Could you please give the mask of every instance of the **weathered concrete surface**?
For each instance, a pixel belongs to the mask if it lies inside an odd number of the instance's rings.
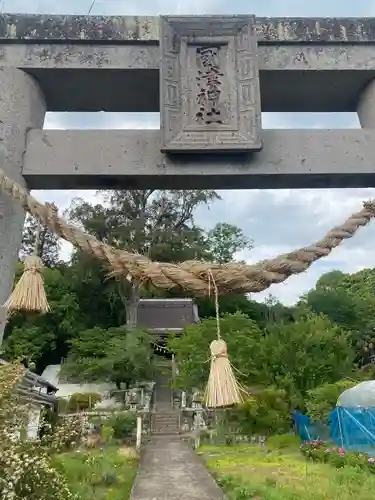
[[[159,48],[157,44],[92,45],[57,43],[0,44],[0,67],[20,67],[37,79],[46,97],[49,111],[105,111],[152,112],[159,111]],[[375,76],[375,45],[337,45],[328,43],[315,45],[292,44],[270,45],[258,45],[258,54],[263,111],[326,111],[355,111],[361,91]]]
[[[26,74],[20,70],[13,68],[0,69],[0,164],[2,169],[13,179],[23,184],[23,179],[21,174],[23,162],[23,157],[26,147],[26,133],[31,128],[43,128],[45,105],[44,99],[36,83]],[[18,202],[13,202],[9,196],[0,194],[0,306],[6,301],[12,288],[14,275],[14,267],[17,260],[21,239],[24,217],[24,211]],[[2,340],[4,323],[0,320],[0,345]]]
[[[53,15],[1,14],[0,19],[0,38],[7,40],[24,40],[28,41],[47,40],[61,41],[66,40],[99,42],[105,40],[121,43],[125,41],[153,41],[159,39],[159,18],[152,16],[73,16]],[[320,41],[341,43],[345,42],[374,43],[375,37],[375,18],[256,18],[257,35],[260,42],[313,42]]]
[[[357,109],[357,111],[360,123],[363,128],[371,129],[375,129],[375,79],[373,79],[365,88],[361,94]]]
[[[88,69],[135,70],[141,69],[158,71],[160,63],[160,55],[158,43],[146,44],[127,44],[121,45],[103,44],[97,45],[93,44],[43,43],[28,44],[24,43],[16,44],[2,43],[0,40],[0,67],[18,67],[22,69]],[[371,44],[362,45],[360,44],[342,45],[323,43],[313,45],[303,44],[258,45],[258,63],[260,71],[306,71],[310,72],[321,71],[375,71],[375,46]]]
[[[108,131],[29,131],[23,173],[31,188],[52,189],[117,188],[121,186],[128,188],[197,189],[209,188],[216,189],[255,188],[260,189],[346,187],[375,187],[375,130],[355,130],[263,130],[262,137],[264,146],[262,151],[249,155],[242,156],[220,154],[220,156],[190,155],[178,155],[172,158],[160,152],[161,140],[160,130],[128,131],[124,130]]]
[[[110,40],[116,42],[136,40],[145,41],[158,39],[158,18],[143,16],[79,16],[12,14],[2,14],[0,18],[0,38],[7,40],[25,40],[29,41],[40,40],[51,40],[60,41],[64,40],[85,41],[97,41]]]
[[[173,439],[169,436],[153,438],[145,446],[142,456],[139,471],[133,489],[130,500],[225,500],[224,494],[190,447],[177,438]]]
[[[32,44],[4,44],[0,43],[0,67],[15,66],[24,69],[89,69],[136,70],[141,69],[158,70],[160,59],[159,47],[156,43],[148,45],[92,45],[51,43],[43,44],[38,43]],[[368,67],[372,67],[371,59]],[[370,58],[370,52],[366,55]],[[366,59],[362,63],[367,64]]]
[[[159,18],[143,16],[63,16],[2,14],[0,18],[0,67],[12,66],[24,69],[36,78],[45,95],[48,111],[159,112]],[[375,76],[375,18],[353,19],[314,19],[256,18],[262,103],[262,111],[275,112],[299,111],[304,112],[348,112],[356,110],[361,91]]]

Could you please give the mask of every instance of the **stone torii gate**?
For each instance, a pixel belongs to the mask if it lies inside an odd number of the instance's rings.
[[[143,188],[188,189],[367,187],[375,185],[375,19],[276,19],[250,16],[156,17],[101,17],[1,15],[0,23],[0,166],[10,178],[31,189]],[[42,130],[45,111],[103,111],[118,112],[161,112],[161,130],[82,131]],[[272,112],[358,112],[362,130],[261,130],[261,110]],[[4,303],[11,290],[24,219],[24,210],[8,197],[0,193],[0,304]]]

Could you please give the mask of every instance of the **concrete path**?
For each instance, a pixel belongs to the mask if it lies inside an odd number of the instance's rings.
[[[130,500],[225,500],[226,498],[222,491],[202,464],[192,448],[178,438],[173,438],[166,436],[153,437],[143,448],[140,466],[133,489]]]

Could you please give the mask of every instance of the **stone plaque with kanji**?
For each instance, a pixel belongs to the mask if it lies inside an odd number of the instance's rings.
[[[184,153],[226,151],[242,153],[261,149],[261,114],[256,32],[254,16],[200,16],[188,17],[162,16],[160,23],[160,40],[161,50],[160,79],[162,147],[163,152]]]

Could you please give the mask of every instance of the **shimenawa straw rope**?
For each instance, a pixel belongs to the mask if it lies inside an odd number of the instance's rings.
[[[375,201],[365,202],[361,211],[355,213],[341,225],[330,230],[325,237],[312,245],[254,265],[235,263],[220,265],[205,262],[189,261],[178,264],[153,262],[144,256],[117,249],[100,241],[59,217],[57,213],[50,206],[40,203],[18,184],[10,179],[0,169],[0,189],[22,204],[25,209],[58,236],[106,264],[113,275],[125,277],[130,274],[139,281],[149,281],[159,288],[168,289],[178,286],[191,291],[195,295],[207,295],[209,288],[207,270],[212,273],[219,293],[224,294],[235,291],[240,293],[264,291],[272,284],[284,282],[291,275],[301,273],[308,269],[313,262],[327,255],[344,240],[352,237],[359,228],[368,224],[375,215]]]

